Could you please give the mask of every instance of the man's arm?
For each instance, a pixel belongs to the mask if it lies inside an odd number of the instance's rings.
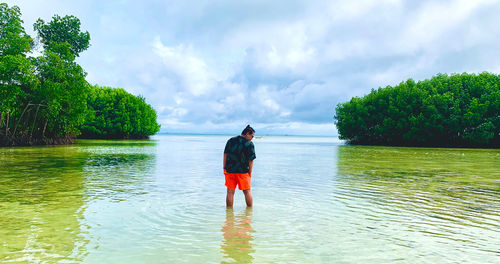
[[[253,161],[252,159],[250,162],[249,160],[249,171],[248,172],[250,176],[252,175]]]
[[[224,153],[223,160],[223,170],[225,170],[226,166],[227,153]]]

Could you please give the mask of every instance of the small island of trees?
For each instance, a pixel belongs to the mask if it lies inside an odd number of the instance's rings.
[[[39,18],[33,27],[37,34],[39,43],[26,33],[22,23],[20,10],[17,6],[9,7],[4,3],[0,3],[0,146],[32,145],[39,144],[61,144],[72,143],[77,136],[88,138],[145,138],[159,131],[160,126],[157,124],[155,111],[143,98],[132,95],[123,90],[89,85],[85,79],[86,73],[82,67],[76,63],[75,59],[90,46],[90,34],[80,30],[80,20],[73,16],[61,17],[57,15],[48,23]],[[41,56],[33,57],[28,55],[40,45]]]
[[[364,97],[354,97],[350,101],[336,105],[335,121],[340,138],[352,144],[405,146],[469,147],[500,148],[500,76],[485,72],[480,74],[439,74],[428,80],[416,82],[410,79],[394,87],[389,86],[372,91]]]
[[[102,87],[96,86],[90,86],[90,92],[87,101],[88,108],[86,122],[80,127],[81,133],[80,138],[109,139],[140,139],[156,133],[160,127],[156,122],[157,116],[156,112],[150,105],[146,103],[144,98],[139,96],[134,96],[128,93],[124,89],[118,88]]]

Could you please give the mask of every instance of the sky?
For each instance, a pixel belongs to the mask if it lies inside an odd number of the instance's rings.
[[[213,0],[209,1],[177,0],[79,0],[10,0],[5,3],[20,6],[26,31],[35,38],[32,25],[39,18],[49,22],[53,15],[74,15],[80,19],[82,31],[89,31],[91,38],[91,47],[76,60],[88,73],[86,78],[89,83],[103,86],[123,88],[134,95],[141,95],[157,111],[162,133],[205,133],[228,134],[239,133],[247,124],[251,124],[258,134],[337,136],[337,131],[334,124],[335,106],[355,96],[362,97],[378,87],[394,86],[410,78],[416,81],[428,79],[439,73],[480,73],[486,71],[500,75],[500,0],[435,0],[431,1],[375,0],[328,1],[320,0]]]

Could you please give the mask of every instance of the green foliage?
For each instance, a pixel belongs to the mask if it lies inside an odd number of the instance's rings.
[[[44,55],[32,60],[38,71],[38,76],[40,84],[31,94],[33,101],[44,106],[39,113],[40,125],[45,126],[42,136],[59,137],[63,137],[67,135],[75,136],[79,134],[78,127],[83,124],[87,107],[86,100],[88,92],[89,86],[85,79],[86,72],[75,62],[65,59],[58,54],[49,50],[45,50]]]
[[[126,92],[124,89],[116,88],[93,86],[88,99],[89,110],[87,114],[87,120],[81,128],[82,135],[79,137],[86,138],[109,138],[120,139],[124,138],[131,139],[145,138],[158,132],[161,125],[156,123],[157,116],[156,112],[150,105],[146,103],[144,98],[135,96]]]
[[[128,94],[123,90],[108,92],[97,92],[98,88],[91,88],[85,79],[86,73],[74,60],[82,52],[88,48],[90,37],[88,32],[80,32],[80,20],[73,16],[54,16],[52,21],[46,23],[40,19],[33,25],[44,48],[41,56],[34,58],[26,57],[34,45],[33,39],[25,33],[20,10],[16,5],[10,8],[5,4],[0,2],[0,145],[21,145],[67,143],[72,141],[80,132],[80,127],[92,129],[88,123],[84,125],[85,120],[91,115],[96,122],[105,120],[106,124],[105,129],[112,127],[110,131],[99,131],[95,133],[102,137],[139,138],[156,133],[159,127],[156,121],[156,112],[140,98]],[[101,101],[109,103],[104,110],[98,107]],[[91,109],[87,110],[87,98],[90,94]],[[105,97],[102,99],[96,97],[101,95]]]
[[[473,147],[500,147],[500,76],[486,72],[478,75],[465,73],[452,75],[440,74],[428,80],[421,81],[417,83],[410,79],[394,87],[378,88],[362,98],[354,97],[348,102],[337,105],[335,118],[340,137],[353,144],[398,145],[403,146],[434,146]]]
[[[31,48],[30,44],[32,40],[25,32],[22,26],[21,13],[17,6],[10,8],[4,3],[0,3],[0,113],[5,117],[11,109],[16,106],[19,97],[22,97],[24,93],[22,87],[27,85],[33,78],[29,60],[27,59],[26,54]]]
[[[23,54],[30,51],[33,41],[26,33],[22,25],[23,22],[20,18],[21,14],[20,9],[16,6],[9,8],[7,4],[3,3],[0,3],[0,56]]]
[[[26,34],[22,25],[21,14],[19,8],[15,6],[10,9],[6,3],[0,3],[0,145],[10,143],[18,131],[21,133],[29,129],[27,119],[30,115],[30,111],[31,102],[26,98],[32,89],[38,85],[38,81],[34,73],[34,68],[26,54],[30,51],[33,43],[32,39]]]
[[[38,19],[34,25],[34,30],[37,31],[43,45],[46,50],[51,50],[57,53],[61,52],[67,56],[66,50],[69,50],[73,56],[78,56],[83,51],[87,49],[90,45],[90,34],[87,32],[80,32],[80,26],[81,24],[79,19],[73,16],[68,16],[62,17],[55,15],[50,22],[46,24],[43,19]],[[60,45],[66,46],[65,48]]]

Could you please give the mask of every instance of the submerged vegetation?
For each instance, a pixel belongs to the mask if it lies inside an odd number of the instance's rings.
[[[417,82],[410,79],[394,87],[389,86],[372,91],[364,97],[354,97],[348,102],[337,105],[335,118],[340,138],[346,140],[352,144],[411,146],[470,147],[500,147],[500,76],[486,72],[478,75],[465,73],[452,75],[440,74],[428,80]]]
[[[69,143],[84,130],[86,137],[98,136],[100,138],[143,138],[155,133],[160,129],[156,121],[156,114],[142,97],[136,97],[122,90],[115,92],[98,92],[99,87],[91,87],[85,79],[86,71],[74,60],[90,46],[90,34],[80,30],[80,20],[73,16],[62,17],[55,15],[51,21],[47,23],[41,19],[37,20],[34,26],[40,44],[27,34],[22,24],[20,9],[16,6],[10,7],[4,3],[0,3],[0,146]],[[99,105],[100,99],[95,96],[105,95],[106,111],[102,111]],[[39,46],[41,46],[40,56],[34,57],[27,56]],[[108,124],[99,128],[98,123],[104,118]],[[128,122],[121,122],[120,118],[128,119]],[[110,104],[117,109],[109,109]],[[119,119],[116,115],[122,115]]]

